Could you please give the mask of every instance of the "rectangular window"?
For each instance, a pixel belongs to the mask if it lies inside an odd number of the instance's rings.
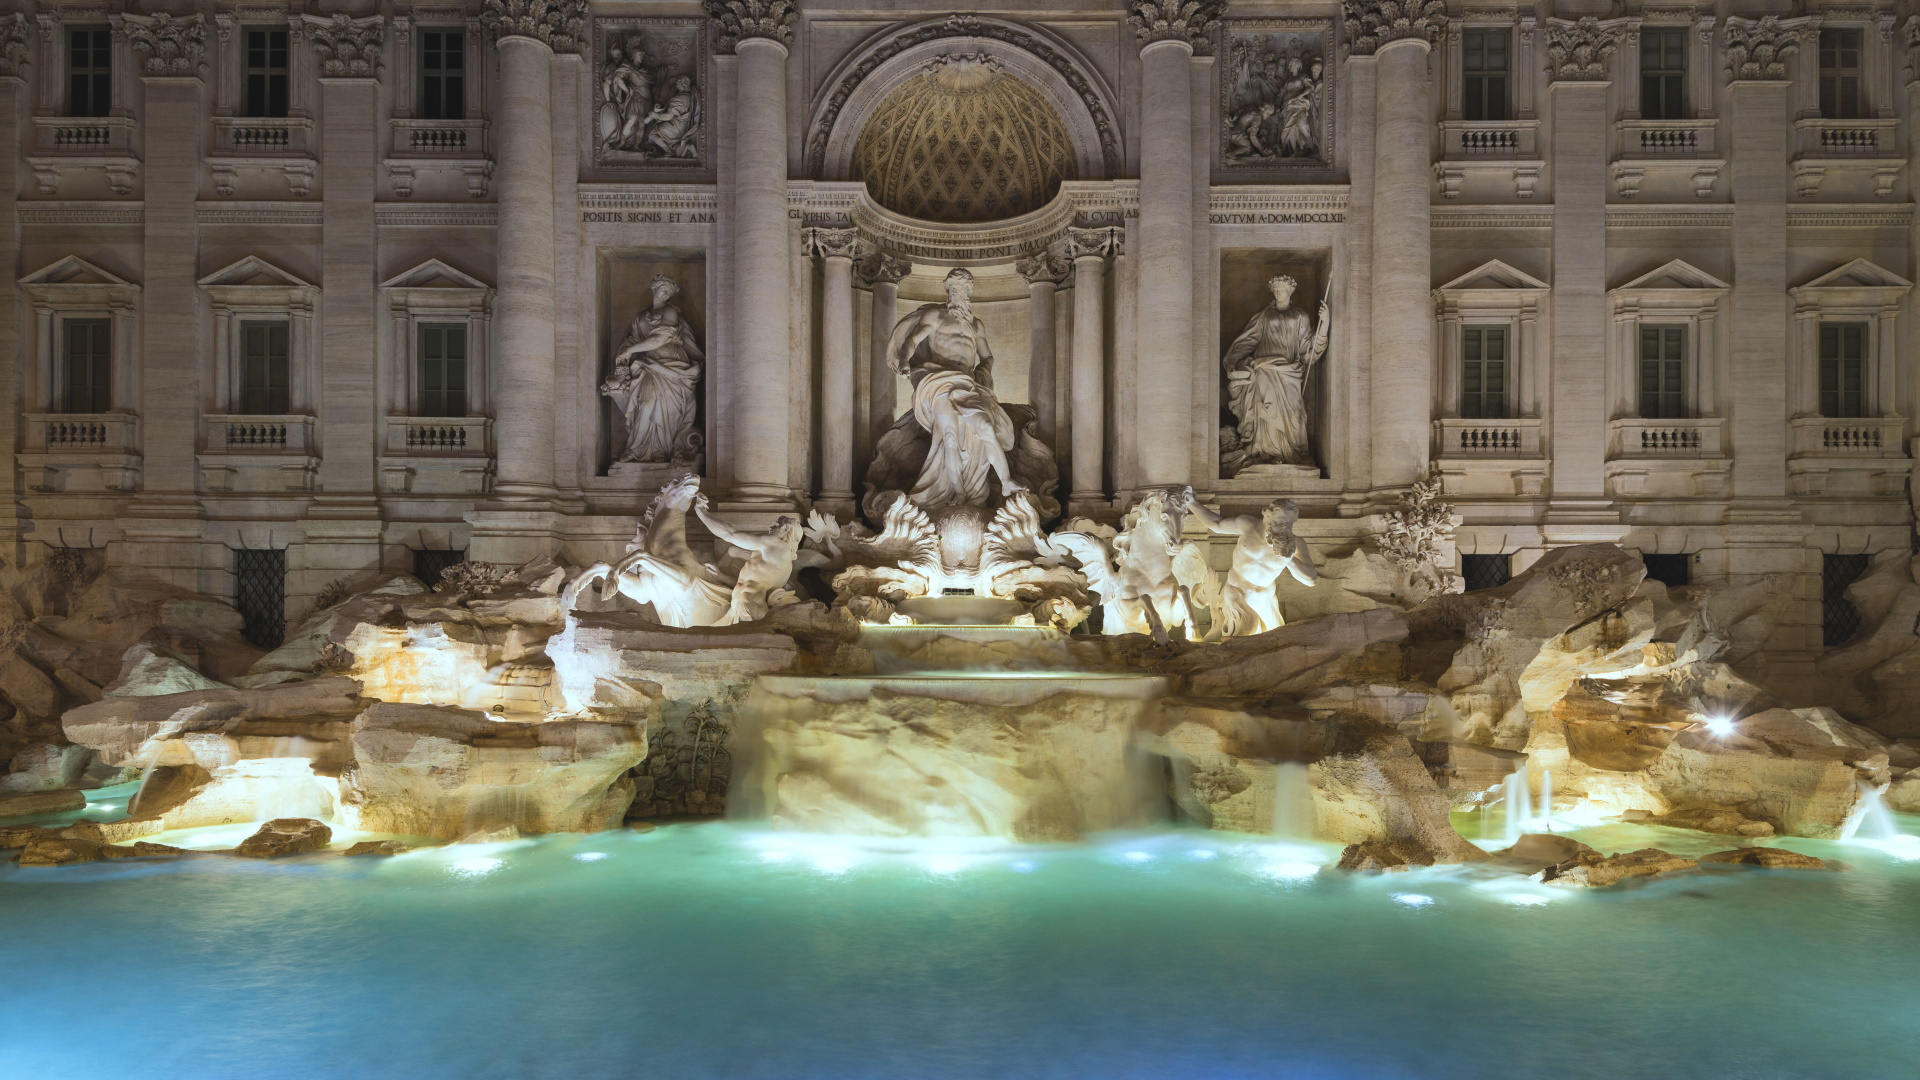
[[[1462,360],[1460,417],[1472,419],[1499,419],[1507,417],[1508,373],[1507,326],[1469,326],[1462,329]]]
[[[282,119],[288,115],[289,55],[287,30],[271,29],[247,29],[245,33],[245,116]]]
[[[1661,28],[1641,30],[1641,114],[1643,118],[1655,120],[1678,120],[1684,118],[1687,28]]]
[[[1685,397],[1686,331],[1685,326],[1663,326],[1641,325],[1640,330],[1639,361],[1640,392],[1639,397],[1639,416],[1652,419],[1678,419],[1688,416]]]
[[[284,415],[290,412],[290,390],[289,323],[281,322],[245,322],[241,324],[240,397],[237,410],[243,415]]]
[[[463,118],[465,114],[464,89],[464,32],[460,30],[426,29],[420,32],[420,65],[421,79],[418,116],[424,119],[450,120]]]
[[[108,319],[70,319],[64,321],[62,411],[68,413],[90,414],[107,412],[111,407],[111,325]]]
[[[1863,323],[1822,323],[1819,328],[1819,386],[1821,415],[1828,417],[1862,417],[1866,415],[1865,393],[1867,325]]]
[[[1497,588],[1506,584],[1511,580],[1511,556],[1507,554],[1462,554],[1462,575],[1466,592]]]
[[[1822,616],[1823,644],[1828,647],[1844,645],[1859,631],[1862,621],[1861,613],[1846,595],[1848,589],[1868,569],[1869,557],[1865,554],[1828,554],[1823,554],[1822,597]]]
[[[1821,117],[1831,119],[1856,119],[1862,115],[1861,87],[1862,81],[1861,30],[1824,30],[1819,31],[1819,91]]]
[[[1670,588],[1678,588],[1690,585],[1690,568],[1693,558],[1692,554],[1657,554],[1643,553],[1641,557],[1647,571],[1646,577],[1660,582]]]
[[[285,599],[286,565],[284,549],[235,549],[235,606],[243,617],[242,637],[256,646],[268,649],[276,648],[283,642],[285,631]]]
[[[418,359],[420,415],[430,417],[463,417],[467,415],[466,325],[458,324],[421,324],[419,331]]]
[[[111,107],[111,31],[103,28],[74,28],[67,31],[68,55],[67,71],[68,81],[67,115],[77,117],[103,117],[108,115]]]
[[[1463,37],[1463,117],[1470,121],[1499,121],[1508,119],[1508,95],[1511,30],[1479,28],[1465,30]]]

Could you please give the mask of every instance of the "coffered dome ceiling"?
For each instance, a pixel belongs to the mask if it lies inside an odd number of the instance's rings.
[[[1057,194],[1061,181],[1077,178],[1076,158],[1069,131],[1049,102],[1025,82],[1001,71],[990,58],[942,58],[921,74],[908,79],[883,100],[860,131],[852,154],[851,177],[865,181],[873,198],[884,207],[912,217],[939,222],[983,222],[1018,216],[1042,207]]]

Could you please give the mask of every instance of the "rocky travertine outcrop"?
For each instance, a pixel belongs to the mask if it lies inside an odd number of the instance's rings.
[[[1486,853],[1460,836],[1450,824],[1448,798],[1438,787],[1403,732],[1374,717],[1354,712],[1341,712],[1329,751],[1308,767],[1313,791],[1316,832],[1321,838],[1352,843],[1379,841],[1389,844],[1401,861],[1422,865],[1465,862],[1486,858]]]
[[[1540,872],[1559,865],[1578,865],[1595,863],[1603,858],[1597,850],[1570,837],[1554,834],[1530,833],[1522,835],[1511,847],[1493,853],[1493,859],[1504,865],[1526,869],[1529,873]]]
[[[1744,847],[1705,855],[1698,860],[1702,864],[1713,864],[1751,866],[1772,869],[1830,869],[1829,864],[1824,860],[1783,849],[1768,847]]]
[[[1365,611],[1335,614],[1262,633],[1188,649],[1157,667],[1176,680],[1177,688],[1198,697],[1265,697],[1302,694],[1334,682],[1397,679],[1402,665],[1399,645],[1408,638],[1408,624],[1401,614],[1385,607]]]
[[[0,793],[0,818],[64,812],[81,809],[86,803],[85,794],[78,789],[36,791],[17,793]]]
[[[1554,885],[1582,887],[1603,887],[1619,883],[1630,878],[1646,877],[1695,869],[1698,861],[1677,856],[1656,848],[1644,848],[1632,852],[1600,857],[1596,853],[1584,852],[1542,871],[1541,880]]]
[[[332,837],[331,829],[323,822],[308,818],[280,818],[265,822],[255,833],[244,840],[234,850],[235,855],[252,858],[269,858],[322,850],[330,844]]]

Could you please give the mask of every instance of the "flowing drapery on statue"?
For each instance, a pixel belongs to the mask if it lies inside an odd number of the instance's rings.
[[[662,274],[652,281],[653,305],[637,313],[614,359],[612,376],[601,386],[601,393],[614,401],[625,421],[624,441],[614,459],[619,462],[690,464],[697,459],[700,441],[694,429],[697,390],[704,358],[691,328],[671,299],[680,289],[674,278]]]
[[[1306,388],[1311,372],[1326,350],[1331,317],[1327,303],[1321,302],[1318,324],[1290,304],[1297,282],[1283,274],[1268,281],[1274,301],[1257,313],[1229,346],[1222,360],[1226,375],[1229,408],[1237,424],[1222,440],[1222,465],[1230,475],[1245,467],[1267,464],[1314,466]]]

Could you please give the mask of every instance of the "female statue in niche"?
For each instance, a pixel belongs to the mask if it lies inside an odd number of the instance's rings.
[[[625,444],[615,456],[617,462],[691,463],[698,454],[699,439],[693,428],[696,409],[695,393],[705,360],[688,322],[670,299],[680,291],[676,278],[659,274],[651,283],[653,305],[638,312],[615,355],[611,377],[601,386],[601,393],[614,401],[625,419]]]
[[[1223,360],[1227,382],[1229,408],[1237,422],[1233,429],[1222,433],[1222,464],[1229,476],[1246,467],[1267,464],[1313,466],[1305,386],[1313,368],[1326,352],[1330,327],[1330,308],[1323,298],[1317,324],[1291,304],[1297,281],[1281,274],[1268,281],[1274,301],[1254,316],[1226,350]]]

